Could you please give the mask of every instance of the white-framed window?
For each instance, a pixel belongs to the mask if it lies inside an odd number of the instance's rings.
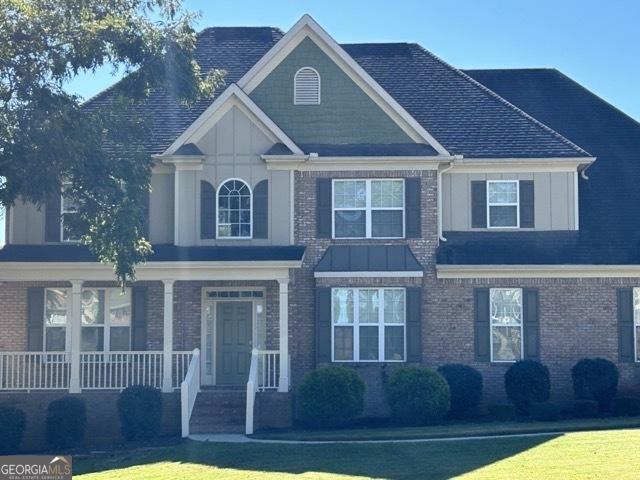
[[[633,305],[634,327],[634,336],[635,354],[635,358],[636,362],[640,362],[640,287],[635,287],[637,288],[633,288]]]
[[[522,288],[491,288],[490,293],[490,320],[491,362],[514,362],[522,359],[523,345],[523,315]]]
[[[217,236],[222,239],[227,238],[244,239],[248,239],[252,238],[252,191],[248,184],[242,180],[238,179],[230,179],[223,182],[218,189],[217,200]]]
[[[332,288],[332,357],[334,362],[403,362],[406,357],[406,293],[404,288]]]
[[[405,234],[405,186],[404,179],[333,179],[333,238],[403,238]]]
[[[81,343],[81,350],[89,352],[118,351],[129,351],[131,347],[131,308],[132,302],[131,289],[125,289],[124,293],[121,288],[88,288],[82,290]]]
[[[319,73],[314,69],[310,67],[303,67],[296,72],[294,78],[294,105],[320,105],[321,89],[321,82]]]
[[[80,240],[75,233],[71,231],[72,219],[78,215],[78,207],[76,203],[66,195],[66,191],[70,188],[71,183],[65,182],[62,187],[61,198],[60,239],[64,242],[76,242]]]
[[[519,228],[520,221],[519,214],[519,180],[489,180],[487,183],[487,226],[490,228]]]
[[[68,290],[64,288],[45,288],[44,327],[44,350],[58,352],[66,350],[67,344],[68,300]]]

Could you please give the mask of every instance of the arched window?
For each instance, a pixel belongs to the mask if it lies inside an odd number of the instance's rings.
[[[252,234],[252,212],[251,208],[252,202],[252,194],[250,188],[244,181],[237,179],[231,179],[222,183],[218,192],[218,203],[217,226],[218,238],[251,238]]]
[[[294,105],[320,105],[320,75],[316,70],[310,67],[303,67],[296,72],[294,79]]]

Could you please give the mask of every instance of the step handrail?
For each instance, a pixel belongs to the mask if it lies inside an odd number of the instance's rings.
[[[258,363],[259,351],[256,349],[252,349],[251,360],[246,392],[246,404],[245,427],[245,431],[246,435],[251,435],[254,431],[254,410],[255,398],[258,387]]]
[[[189,425],[191,416],[195,403],[196,397],[200,390],[200,350],[195,348],[189,364],[189,368],[181,385],[181,421],[182,437],[185,438],[189,436]]]

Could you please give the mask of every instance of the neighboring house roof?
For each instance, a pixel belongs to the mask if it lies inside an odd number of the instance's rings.
[[[431,146],[427,144],[411,143],[402,143],[398,144],[297,144],[305,154],[316,153],[322,157],[350,157],[355,156],[378,157],[390,157],[437,156],[438,152]],[[278,143],[268,150],[264,155],[290,155],[293,153],[285,145]]]
[[[417,272],[422,272],[423,268],[417,260],[408,246],[404,245],[333,245],[327,249],[315,268],[315,272]]]
[[[245,262],[274,261],[301,261],[306,247],[300,246],[227,246],[179,247],[172,245],[153,245],[154,253],[146,260],[150,262],[212,261]],[[86,247],[78,245],[6,245],[0,251],[0,263],[5,262],[93,262],[97,260]]]
[[[516,69],[512,70],[472,70],[465,72],[525,111],[585,148],[599,159],[586,170],[587,180],[579,178],[579,232],[505,233],[501,235],[490,232],[444,232],[448,242],[441,243],[438,253],[438,262],[450,264],[511,264],[515,263],[552,264],[640,264],[640,146],[640,123],[606,102],[557,70],[551,69]]]
[[[341,46],[380,86],[428,132],[451,153],[477,158],[590,157],[588,153],[530,117],[460,71],[448,65],[417,44],[395,43],[391,44],[350,44]],[[284,34],[278,29],[266,27],[217,27],[203,30],[198,36],[195,57],[204,72],[214,68],[226,70],[226,86],[237,81],[270,50]],[[179,137],[211,104],[211,100],[203,100],[188,108],[163,91],[157,90],[138,108],[148,114],[152,121],[152,135],[140,141],[153,154],[161,153]],[[86,108],[98,108],[111,100],[118,88],[118,84],[86,102]]]

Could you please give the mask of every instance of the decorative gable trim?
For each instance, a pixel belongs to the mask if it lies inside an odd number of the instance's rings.
[[[238,86],[249,95],[307,36],[344,71],[412,140],[418,143],[428,142],[440,155],[450,156],[449,152],[433,137],[388,93],[309,15],[305,14],[244,76],[238,82]]]
[[[231,84],[159,157],[165,157],[175,155],[179,148],[188,143],[195,143],[201,138],[230,110],[235,106],[251,119],[254,124],[274,143],[281,143],[285,145],[295,154],[303,155],[302,151],[247,95],[237,84]]]

